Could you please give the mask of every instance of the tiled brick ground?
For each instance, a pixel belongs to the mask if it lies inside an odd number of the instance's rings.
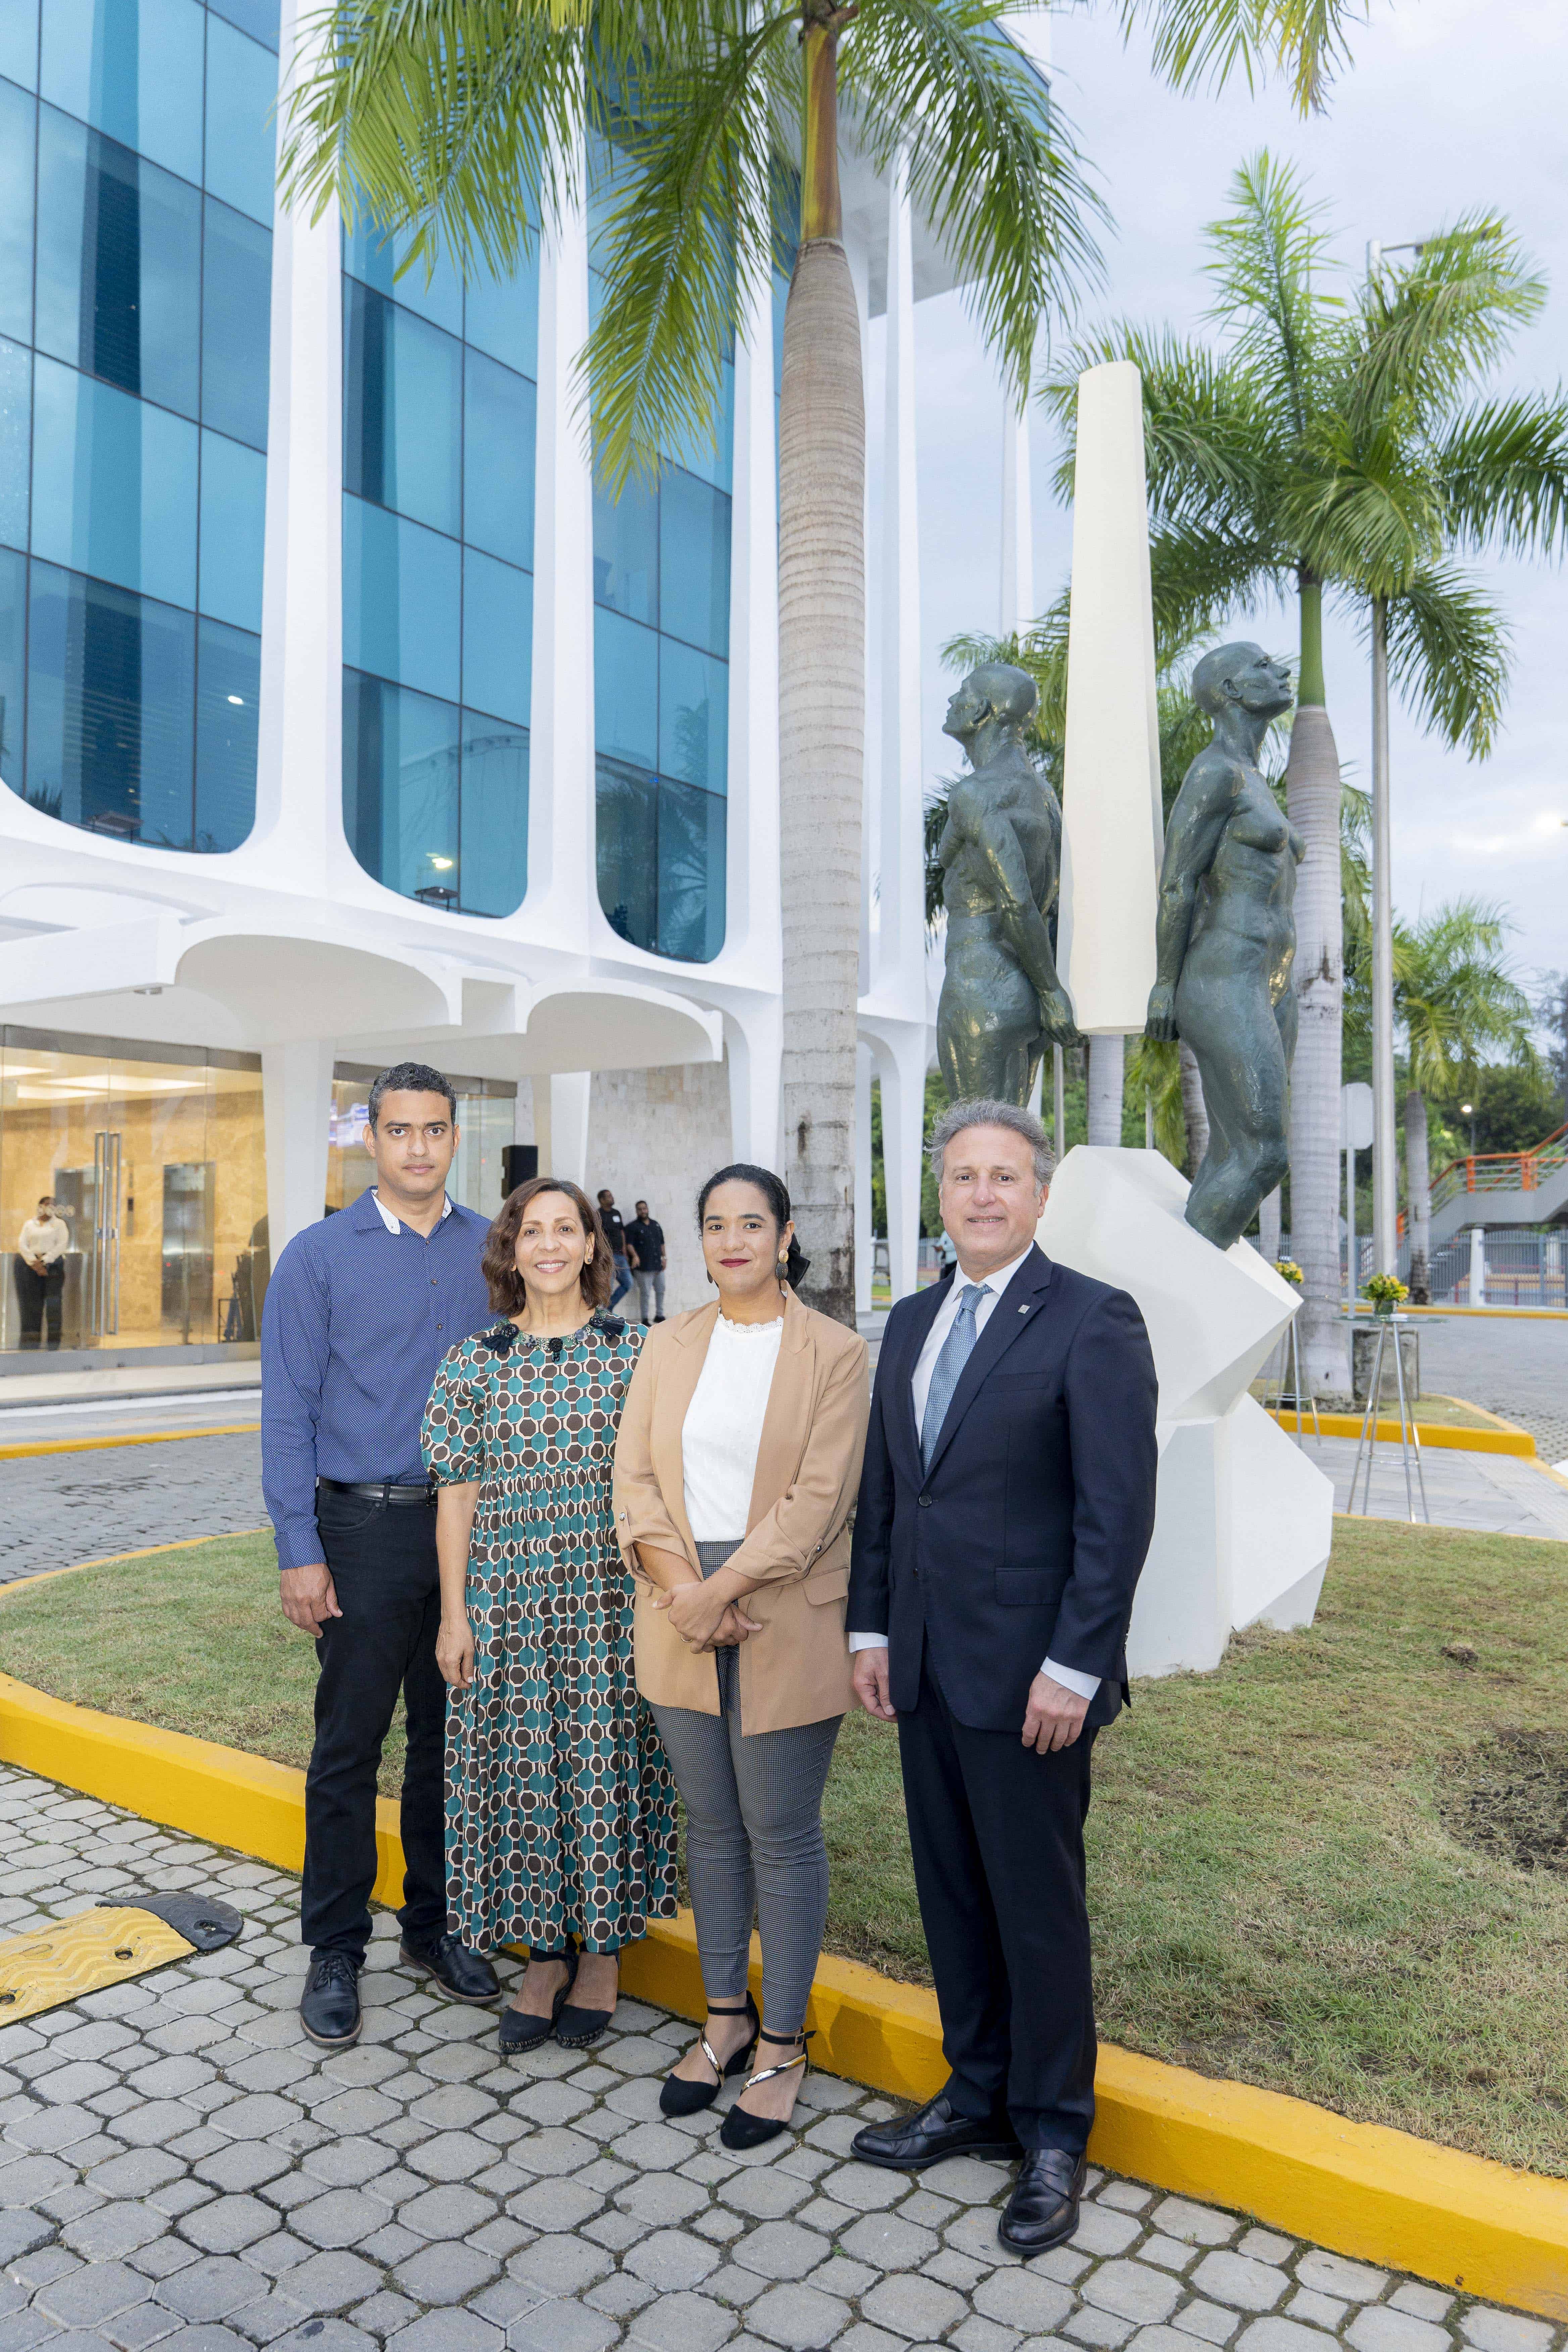
[[[1568,2352],[1563,2330],[1317,2251],[1241,2219],[1097,2173],[1075,2242],[1028,2265],[1003,2252],[994,2233],[1005,2168],[956,2160],[913,2180],[850,2159],[852,2132],[889,2105],[825,2074],[807,2077],[798,2132],[746,2158],[716,2145],[717,2111],[674,2126],[658,2116],[657,2086],[690,2030],[649,2007],[623,2003],[613,2037],[584,2058],[550,2044],[530,2060],[499,2062],[493,2015],[439,2003],[396,1964],[394,1922],[378,1919],[361,2044],[334,2057],[303,2042],[294,2013],[302,1970],[293,1880],[15,1771],[0,1769],[1,1933],[150,1886],[220,1890],[247,1914],[244,1937],[230,1948],[0,2032],[0,2352],[299,2347],[325,2352],[391,2343],[409,2352],[903,2352],[941,2343],[965,2352],[1194,2351],[1201,2345],[1279,2352]]]
[[[1,1463],[0,1584],[37,1572],[195,1536],[240,1532],[264,1525],[258,1435],[197,1436],[166,1444],[119,1446],[20,1458]]]

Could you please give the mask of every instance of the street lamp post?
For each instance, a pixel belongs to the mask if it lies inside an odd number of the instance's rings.
[[[1476,1155],[1476,1129],[1474,1107],[1470,1102],[1465,1102],[1460,1107],[1461,1115],[1468,1118],[1470,1125],[1470,1145],[1469,1155],[1472,1162]]]

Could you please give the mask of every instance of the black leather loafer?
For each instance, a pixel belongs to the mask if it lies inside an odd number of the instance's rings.
[[[911,2114],[862,2128],[852,2140],[852,2153],[859,2160],[888,2168],[920,2170],[957,2154],[981,2158],[1016,2159],[1023,2151],[1005,2116],[977,2120],[955,2115],[945,2092]]]
[[[449,1998],[470,2004],[484,2005],[498,2000],[501,1988],[491,1963],[460,1943],[448,1930],[429,1941],[413,1942],[405,1937],[400,1944],[400,1958],[416,1970],[432,1976]]]
[[[359,1967],[349,1955],[331,1951],[313,1957],[300,2005],[300,2021],[309,2038],[321,2046],[339,2049],[353,2043],[360,2035],[363,2021],[358,1989]]]
[[[1086,2173],[1085,2159],[1060,2149],[1027,2151],[998,2227],[999,2241],[1025,2257],[1042,2252],[1069,2238],[1077,2229]]]

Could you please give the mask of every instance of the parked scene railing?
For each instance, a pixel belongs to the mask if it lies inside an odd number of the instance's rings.
[[[1438,1174],[1431,1187],[1431,1202],[1434,1212],[1459,1194],[1539,1190],[1544,1179],[1568,1166],[1568,1128],[1566,1124],[1537,1145],[1521,1152],[1468,1155],[1450,1162]]]

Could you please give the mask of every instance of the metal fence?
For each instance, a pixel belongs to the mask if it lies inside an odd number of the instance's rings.
[[[1428,1261],[1427,1286],[1431,1304],[1461,1307],[1479,1305],[1568,1308],[1568,1230],[1561,1226],[1531,1229],[1510,1226],[1483,1231],[1478,1261],[1474,1228],[1466,1228],[1433,1248]],[[1363,1296],[1365,1283],[1374,1270],[1372,1237],[1356,1234],[1357,1296]],[[1401,1279],[1409,1282],[1411,1254],[1407,1236],[1401,1241],[1396,1269]],[[1341,1233],[1341,1272],[1346,1297],[1351,1297],[1348,1239]],[[1282,1237],[1282,1255],[1290,1255],[1289,1236]]]

